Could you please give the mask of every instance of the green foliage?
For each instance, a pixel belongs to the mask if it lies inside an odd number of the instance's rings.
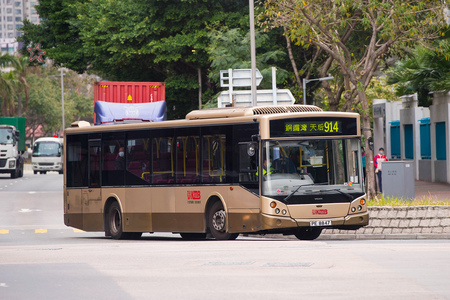
[[[250,39],[249,32],[243,32],[239,28],[231,29],[223,28],[221,29],[212,31],[209,35],[210,43],[207,49],[211,62],[209,77],[218,87],[220,83],[220,70],[237,69],[251,69],[250,50]],[[272,66],[277,66],[286,59],[286,54],[283,49],[272,43],[270,35],[256,30],[255,35],[256,51],[258,54],[256,58],[256,64],[264,79],[262,81],[259,88],[268,89],[272,87]],[[289,75],[287,70],[279,67],[277,69],[277,83],[280,84],[286,81]]]
[[[396,84],[396,92],[398,96],[410,94],[418,92],[419,98],[419,104],[423,106],[429,106],[431,103],[430,91],[443,92],[445,93],[450,91],[450,39],[440,40],[434,47],[429,47],[419,46],[414,49],[409,56],[402,60],[396,62],[395,66],[388,70],[388,84]]]
[[[446,201],[438,200],[431,198],[413,199],[405,200],[401,198],[390,197],[386,197],[382,194],[366,202],[368,206],[388,206],[392,207],[405,206],[425,206],[446,205],[450,205],[450,201]]]

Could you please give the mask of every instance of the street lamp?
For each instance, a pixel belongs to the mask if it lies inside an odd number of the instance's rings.
[[[313,81],[322,81],[334,79],[333,75],[328,77],[319,78],[313,79],[303,79],[303,104],[306,105],[306,84]]]
[[[253,106],[257,106],[257,101],[256,78],[256,53],[255,36],[254,13],[254,0],[249,0],[249,15],[250,21],[249,19],[250,31],[250,40],[251,68],[251,86],[252,104]]]

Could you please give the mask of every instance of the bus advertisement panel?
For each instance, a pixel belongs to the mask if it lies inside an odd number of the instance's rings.
[[[196,111],[187,115],[185,120],[69,128],[65,130],[66,168],[64,187],[64,219],[66,225],[88,231],[101,231],[115,239],[138,238],[145,232],[179,232],[184,239],[201,239],[211,237],[218,239],[235,239],[240,233],[255,234],[277,233],[294,236],[303,240],[317,239],[324,228],[357,229],[368,224],[368,215],[362,177],[359,114],[325,112],[314,106],[295,105],[251,108],[230,108]]]

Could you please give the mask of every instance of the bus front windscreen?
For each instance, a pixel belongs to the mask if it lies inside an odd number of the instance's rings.
[[[307,203],[348,202],[364,194],[364,187],[362,181],[361,154],[360,140],[356,138],[351,139],[326,139],[263,141],[262,158],[263,167],[262,178],[262,194],[288,203]]]
[[[60,157],[61,155],[61,147],[59,143],[53,142],[39,142],[34,144],[33,148],[33,152],[32,156],[35,157],[49,157],[53,156],[56,157]]]

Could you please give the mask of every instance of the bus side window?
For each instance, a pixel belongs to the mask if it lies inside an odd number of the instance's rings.
[[[258,151],[255,143],[239,143],[239,182],[258,182],[257,170],[258,154],[257,156]]]

